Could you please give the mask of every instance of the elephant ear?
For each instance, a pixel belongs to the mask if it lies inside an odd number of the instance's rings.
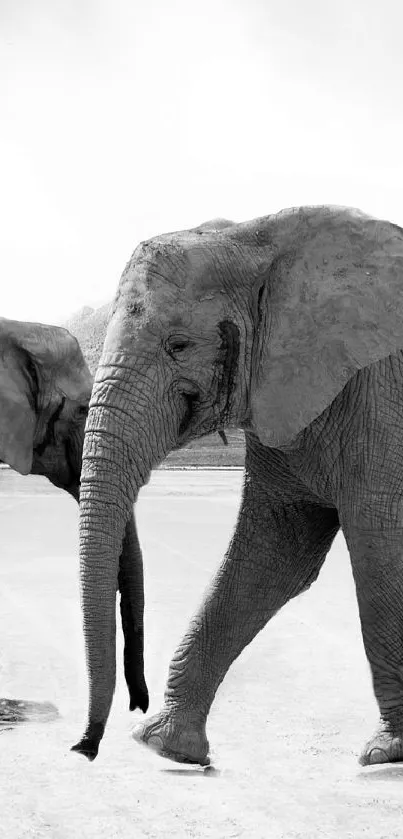
[[[8,334],[4,334],[2,321],[0,321],[0,460],[6,463],[12,468],[25,476],[31,471],[33,454],[33,445],[36,423],[36,416],[34,408],[34,382],[27,367],[27,360],[23,351],[11,340]]]
[[[298,434],[326,409],[357,371],[403,348],[403,230],[389,223],[372,219],[358,212],[325,212],[323,208],[316,208],[316,216],[298,230],[295,213],[291,218],[293,226],[291,240],[284,234],[277,255],[268,267],[261,264],[258,273],[262,279],[255,285],[256,322],[251,397],[251,425],[265,445],[280,447],[290,444]],[[287,218],[280,214],[278,224],[287,225]]]
[[[0,318],[0,459],[22,474],[31,472],[34,446],[42,443],[47,431],[48,424],[61,408],[64,399],[88,405],[92,384],[92,378],[77,340],[65,328],[35,323],[27,323]]]

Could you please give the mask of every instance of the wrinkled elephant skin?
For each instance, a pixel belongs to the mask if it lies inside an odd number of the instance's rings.
[[[380,729],[363,751],[362,763],[401,760],[403,752],[403,684],[400,671],[403,658],[403,558],[401,550],[403,512],[403,229],[354,210],[335,207],[302,207],[241,224],[215,221],[194,229],[157,237],[137,247],[121,277],[91,398],[84,448],[80,508],[80,544],[83,608],[90,690],[87,732],[75,748],[95,757],[111,706],[115,681],[115,630],[114,607],[120,545],[127,515],[152,469],[174,449],[205,434],[231,426],[246,430],[245,481],[236,529],[223,562],[171,661],[163,710],[136,730],[135,738],[175,760],[205,763],[208,758],[206,722],[214,696],[230,665],[280,608],[314,583],[340,526],[344,532],[352,563],[365,648],[381,718]]]

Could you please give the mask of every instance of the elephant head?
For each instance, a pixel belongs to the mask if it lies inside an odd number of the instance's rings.
[[[84,737],[74,748],[92,759],[96,756],[112,702],[115,680],[115,593],[120,549],[126,518],[140,488],[148,481],[152,469],[171,451],[200,436],[229,425],[251,429],[265,446],[290,447],[300,432],[327,407],[357,370],[383,357],[402,345],[403,286],[400,279],[403,261],[403,232],[394,226],[343,208],[316,207],[291,210],[243,224],[206,225],[193,230],[159,236],[137,247],[121,277],[92,394],[85,438],[80,507],[82,598],[90,688],[89,719]]]
[[[84,432],[93,381],[77,340],[66,329],[35,323],[26,323],[1,318],[0,323],[0,459],[23,475],[32,474],[45,475],[55,486],[67,490],[78,502]],[[120,605],[125,642],[124,653],[125,673],[131,697],[131,706],[148,710],[148,695],[144,677],[143,652],[143,609],[144,603],[142,559],[132,511],[128,511],[125,535],[120,559],[118,583],[121,595]]]
[[[21,474],[33,473],[45,475],[57,486],[65,489],[78,499],[84,431],[92,385],[92,378],[76,340],[66,329],[35,323],[25,323],[1,318],[0,323],[0,458]]]

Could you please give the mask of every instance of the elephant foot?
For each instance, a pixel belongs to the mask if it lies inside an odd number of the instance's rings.
[[[53,704],[46,702],[41,703],[22,700],[0,698],[0,731],[10,729],[19,724],[31,722],[35,723],[52,721],[58,718],[59,714],[57,709]]]
[[[139,743],[147,746],[163,757],[179,763],[192,764],[198,764],[202,766],[210,766],[209,745],[205,731],[205,722],[195,722],[190,720],[189,714],[184,713],[180,715],[171,711],[164,709],[148,720],[135,726],[132,731],[132,737]]]
[[[359,763],[363,766],[387,763],[391,763],[403,761],[403,734],[392,734],[385,725],[381,725],[373,737],[368,741],[363,750],[359,759]]]

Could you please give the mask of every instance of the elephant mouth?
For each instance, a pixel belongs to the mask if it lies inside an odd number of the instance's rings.
[[[80,483],[74,482],[67,487],[66,490],[74,499],[77,503],[79,503],[80,493]]]
[[[184,401],[184,412],[180,422],[178,434],[178,442],[175,448],[179,449],[196,439],[213,433],[224,426],[226,414],[226,410],[218,406],[217,403],[211,404],[211,400],[203,400],[200,394],[195,395],[182,394]]]
[[[182,397],[184,404],[184,412],[181,419],[178,432],[179,442],[179,447],[185,445],[186,443],[195,432],[194,427],[198,412],[198,407],[200,404],[200,394],[192,392],[193,393],[182,393]]]
[[[208,434],[212,433],[220,427],[222,423],[221,413],[218,409],[217,405],[211,403],[211,399],[206,398],[198,391],[189,392],[181,393],[183,404],[183,412],[181,416],[178,432],[177,444],[174,449],[180,449],[192,441]]]

